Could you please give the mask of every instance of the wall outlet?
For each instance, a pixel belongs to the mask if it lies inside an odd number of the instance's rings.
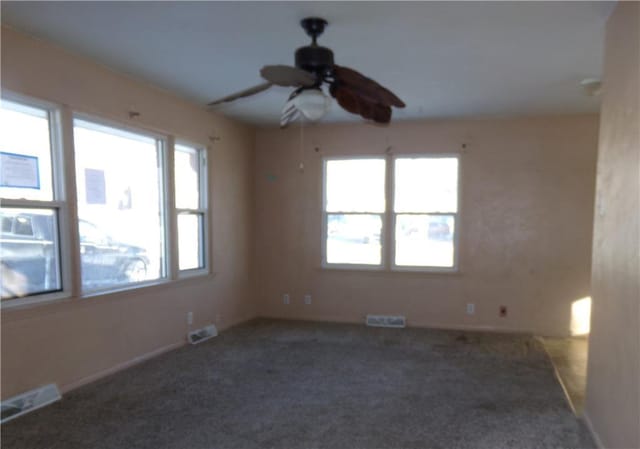
[[[187,317],[186,315],[187,321],[187,323],[190,327],[193,323],[193,312],[189,311],[188,313],[187,311]]]
[[[475,304],[473,303],[468,303],[466,307],[466,313],[469,315],[473,315],[475,312]]]
[[[507,315],[507,307],[505,306],[500,306],[499,311],[499,316],[502,317],[506,317]]]
[[[312,302],[312,298],[310,294],[305,294],[304,297],[304,302],[306,305],[310,305]]]
[[[282,299],[283,299],[283,303],[286,305],[290,304],[290,295],[288,294],[283,294]]]

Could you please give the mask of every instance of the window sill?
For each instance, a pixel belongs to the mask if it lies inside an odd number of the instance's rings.
[[[116,296],[119,297],[127,297],[141,293],[152,292],[156,290],[164,290],[168,287],[178,287],[187,282],[194,282],[211,280],[216,277],[216,273],[201,273],[195,274],[183,277],[181,276],[176,279],[161,279],[137,284],[129,285],[124,287],[98,291],[89,292],[82,294],[78,299],[82,300]]]
[[[72,301],[72,297],[69,292],[63,291],[44,294],[4,300],[4,301],[0,303],[0,309],[2,312],[6,312],[14,310],[20,310],[55,304],[67,303]]]
[[[433,269],[413,268],[409,267],[405,268],[396,268],[392,269],[381,267],[369,268],[356,266],[352,267],[320,265],[316,267],[317,271],[332,273],[336,273],[355,274],[353,273],[376,275],[385,275],[399,276],[403,275],[416,276],[451,276],[455,277],[464,275],[459,269]]]
[[[81,304],[87,305],[100,303],[104,300],[117,300],[126,299],[136,295],[151,294],[157,291],[164,291],[168,288],[179,288],[186,283],[190,284],[211,281],[216,277],[217,273],[210,273],[169,280],[152,281],[123,288],[91,292],[77,296],[72,296],[67,292],[59,292],[42,297],[27,297],[0,303],[0,307],[3,313],[3,320],[9,316],[16,315],[16,319],[20,319],[21,312],[31,314],[34,309],[39,309],[46,313],[62,309],[75,307]]]
[[[200,269],[180,270],[178,276],[178,281],[182,280],[206,277],[210,275],[207,269],[198,268]],[[212,275],[215,276],[215,273]]]

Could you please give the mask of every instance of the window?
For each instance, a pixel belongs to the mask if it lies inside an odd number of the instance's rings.
[[[12,99],[0,101],[0,287],[2,307],[69,297],[95,296],[110,291],[151,285],[160,281],[207,273],[209,265],[208,242],[207,157],[206,148],[185,144],[167,147],[174,137],[98,123],[85,117],[74,116],[69,108],[10,94]],[[76,166],[71,171],[65,170],[64,161],[73,159]],[[72,200],[76,207],[67,207]]]
[[[63,205],[60,182],[54,162],[59,148],[54,142],[51,123],[53,115],[48,109],[21,102],[3,100],[0,109],[0,196],[2,203],[0,210],[1,233],[0,238],[0,268],[2,280],[1,297],[3,301],[33,295],[40,295],[62,290],[62,278],[60,250],[59,223],[60,211]]]
[[[175,145],[174,157],[175,205],[177,216],[178,248],[178,263],[180,271],[200,270],[206,268],[205,238],[206,232],[207,203],[206,196],[206,155],[205,150],[182,145]]]
[[[387,265],[396,270],[453,270],[457,267],[456,233],[458,206],[458,156],[417,157],[395,157],[389,165],[384,158],[338,159],[326,159],[324,167],[324,238],[323,265],[330,266],[382,268]],[[385,179],[392,180],[393,194],[385,189]],[[385,242],[391,242],[392,251],[385,251]],[[391,227],[384,226],[387,222],[392,223]],[[387,203],[393,204],[391,208],[386,207]]]
[[[455,229],[457,220],[458,184],[458,157],[419,157],[411,158],[399,157],[394,160],[394,221],[395,225],[394,238],[394,267],[418,267],[455,268]]]
[[[74,119],[74,130],[78,219],[82,288],[84,292],[108,289],[125,285],[160,279],[166,276],[166,259],[163,168],[163,140],[82,120]]]
[[[368,159],[326,160],[325,165],[324,226],[326,232],[325,247],[325,264],[332,265],[382,266],[382,236],[385,208],[385,159]]]

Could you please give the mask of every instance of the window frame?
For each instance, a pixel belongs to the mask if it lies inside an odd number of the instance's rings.
[[[321,233],[321,269],[347,271],[351,270],[361,271],[438,274],[454,274],[460,272],[460,253],[462,180],[462,154],[458,152],[443,152],[433,153],[426,152],[422,153],[398,153],[382,155],[378,154],[327,156],[322,158]],[[437,213],[395,213],[395,169],[396,159],[419,158],[429,159],[452,158],[457,159],[457,212]],[[381,213],[360,212],[356,213],[334,212],[326,212],[327,178],[327,162],[334,160],[357,160],[359,159],[381,159],[385,161],[385,210]],[[395,265],[395,232],[397,215],[442,215],[454,217],[453,256],[453,266],[449,267]],[[328,214],[353,214],[380,215],[382,219],[381,240],[381,264],[377,265],[361,264],[327,263]]]
[[[170,177],[168,158],[170,152],[169,135],[150,130],[142,126],[135,126],[89,113],[72,110],[70,120],[73,161],[72,171],[73,181],[76,192],[74,192],[74,213],[71,222],[78,244],[74,255],[78,267],[75,273],[78,290],[77,296],[82,299],[132,290],[167,283],[177,279],[173,274],[172,267],[174,256],[173,252],[170,226],[171,222],[170,213],[171,209],[169,193],[173,187]],[[127,134],[132,134],[147,138],[154,139],[156,148],[159,179],[160,183],[159,188],[160,199],[159,206],[160,221],[162,228],[163,249],[161,271],[162,275],[158,278],[139,282],[115,285],[97,289],[85,290],[82,285],[81,261],[79,227],[80,218],[77,212],[77,185],[75,151],[75,124],[76,120],[94,125],[98,128],[103,127],[112,129]]]
[[[41,304],[68,298],[72,296],[72,280],[70,254],[70,242],[69,233],[64,231],[68,228],[68,211],[69,211],[64,161],[65,149],[62,127],[62,107],[54,103],[13,92],[2,90],[0,102],[7,101],[46,112],[49,134],[49,146],[51,162],[52,200],[40,200],[5,198],[0,198],[2,208],[11,209],[47,209],[53,211],[56,217],[55,228],[58,246],[57,251],[60,289],[34,293],[19,297],[10,297],[0,301],[0,309],[5,309],[21,306]]]
[[[322,161],[322,201],[321,205],[322,211],[321,252],[322,256],[321,267],[328,269],[376,271],[383,271],[387,265],[386,261],[387,257],[386,241],[386,237],[388,225],[388,192],[389,188],[388,181],[388,157],[377,155],[337,156],[324,157]],[[371,160],[373,159],[385,161],[384,191],[385,193],[385,209],[381,212],[350,212],[338,211],[326,212],[327,196],[327,164],[331,161],[358,160]],[[381,232],[380,236],[381,254],[380,264],[369,264],[329,263],[327,259],[328,215],[377,215],[381,217]]]
[[[389,250],[390,256],[390,266],[392,271],[407,272],[448,273],[457,273],[459,270],[459,252],[460,220],[461,198],[461,157],[460,153],[403,153],[391,155],[391,165],[389,175],[391,180],[390,191],[390,202],[391,206],[387,212],[392,216],[390,220],[392,224],[389,240],[391,246]],[[395,212],[395,186],[396,182],[395,173],[397,159],[413,159],[438,159],[453,158],[457,159],[457,173],[456,212]],[[454,235],[452,241],[454,246],[453,251],[453,265],[450,267],[426,266],[396,265],[396,251],[395,230],[398,215],[429,215],[450,216],[454,216]]]
[[[216,275],[212,271],[212,243],[209,192],[210,168],[208,162],[210,147],[187,139],[178,138],[175,134],[163,129],[104,114],[100,114],[58,102],[44,100],[6,89],[0,91],[0,101],[8,101],[43,110],[47,113],[51,155],[53,201],[13,199],[2,199],[2,207],[28,209],[28,208],[51,209],[57,214],[58,247],[61,290],[13,297],[0,301],[0,310],[26,309],[52,303],[74,303],[89,299],[121,297],[136,294],[137,290],[160,288],[164,285],[183,281],[196,276],[204,277]],[[158,169],[161,195],[159,207],[161,216],[163,247],[163,278],[90,290],[82,290],[79,220],[77,212],[77,190],[74,125],[75,119],[121,131],[155,139],[158,153]],[[176,139],[182,145],[198,150],[203,164],[200,171],[200,195],[201,207],[197,210],[203,216],[202,244],[204,268],[179,271],[177,223],[173,166],[174,146]]]
[[[175,238],[175,266],[172,267],[177,275],[177,279],[181,279],[209,275],[211,263],[210,257],[209,234],[209,197],[208,193],[209,177],[208,150],[207,146],[195,143],[184,139],[176,138],[170,148],[171,154],[171,165],[172,191],[171,206],[173,211],[172,215]],[[195,151],[198,156],[198,165],[199,169],[198,173],[199,203],[198,208],[178,208],[176,204],[175,161],[175,154],[178,150],[177,147],[185,147]],[[179,266],[179,249],[178,218],[180,214],[194,215],[202,217],[201,244],[201,259],[204,267],[180,270]]]

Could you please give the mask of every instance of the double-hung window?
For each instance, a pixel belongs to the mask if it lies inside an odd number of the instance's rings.
[[[382,242],[385,217],[385,178],[386,162],[384,158],[363,158],[361,159],[334,159],[326,160],[324,166],[324,228],[326,236],[324,249],[324,265],[339,265],[371,267],[381,267],[383,263],[383,246]]]
[[[192,275],[205,275],[209,269],[208,238],[207,157],[206,148],[184,144],[171,145],[173,136],[116,125],[37,100],[27,100],[18,95],[0,101],[0,293],[3,307],[73,296],[93,296],[110,291],[127,289]]]
[[[394,248],[393,268],[405,268],[454,269],[457,265],[455,244],[458,204],[458,157],[444,156],[442,157],[398,157],[394,159],[393,219],[395,227],[393,236]]]
[[[25,296],[44,295],[63,290],[63,271],[61,265],[61,246],[60,226],[65,207],[59,162],[60,148],[55,131],[56,114],[54,110],[34,103],[8,101],[3,99],[0,109],[0,196],[1,200],[0,215],[0,269],[2,278],[1,297],[3,301]]]
[[[176,144],[174,152],[174,169],[175,203],[177,218],[178,256],[178,268],[181,273],[193,273],[207,269],[206,237],[207,208],[206,187],[207,178],[206,173],[206,150],[199,148]]]
[[[78,223],[82,287],[83,293],[109,289],[165,278],[167,273],[164,198],[164,139],[76,118],[74,122],[74,138],[76,173]]]
[[[420,155],[379,158],[327,159],[324,163],[323,252],[323,266],[345,268],[351,267],[381,269],[388,267],[394,270],[418,270],[451,271],[457,269],[458,181],[459,160],[457,155],[437,156]],[[391,189],[385,188],[385,180],[389,180]]]

